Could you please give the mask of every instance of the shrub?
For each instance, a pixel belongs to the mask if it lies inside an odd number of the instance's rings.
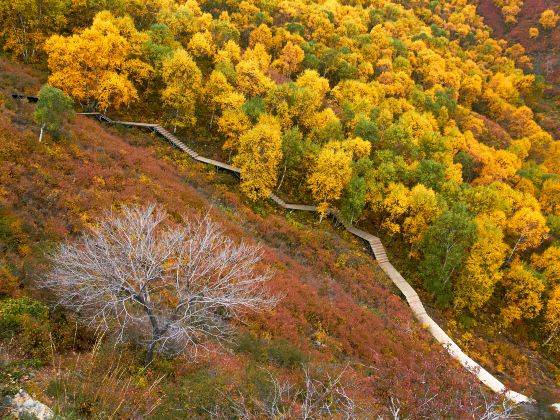
[[[296,347],[284,339],[262,340],[249,334],[245,334],[239,337],[234,348],[234,351],[251,355],[253,359],[259,362],[269,362],[287,368],[292,368],[307,362],[308,356]]]
[[[26,297],[15,299],[11,298],[0,301],[0,337],[9,337],[24,330],[24,326],[29,324],[29,318],[41,322],[47,321],[48,317],[48,308],[36,300]]]

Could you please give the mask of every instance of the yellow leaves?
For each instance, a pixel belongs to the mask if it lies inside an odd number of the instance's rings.
[[[374,75],[374,68],[370,61],[366,61],[364,62],[363,62],[358,65],[358,69],[360,80],[366,82]]]
[[[174,113],[172,119],[173,125],[181,127],[190,126],[196,123],[195,111],[196,99],[200,92],[202,75],[196,64],[188,53],[182,49],[174,51],[174,55],[163,63],[162,70],[162,77],[166,86],[161,95],[165,105],[173,109]]]
[[[501,230],[490,217],[484,216],[476,218],[478,235],[477,233],[477,240],[471,248],[469,255],[466,262],[463,274],[457,282],[455,286],[455,304],[459,309],[468,308],[473,314],[485,304],[489,300],[493,293],[495,285],[502,279],[502,274],[500,270],[506,256],[508,248],[503,241],[504,236]]]
[[[351,152],[355,159],[357,160],[363,157],[367,157],[370,155],[372,146],[371,142],[364,140],[359,137],[355,137],[342,142],[342,146],[346,151]]]
[[[560,141],[556,141],[549,147],[544,163],[544,164],[549,171],[560,175]]]
[[[547,214],[551,214],[556,216],[560,216],[560,181],[553,179],[549,179],[544,182],[540,195],[540,203],[543,209]]]
[[[307,88],[314,97],[314,103],[315,107],[319,107],[321,105],[325,95],[329,92],[330,88],[328,80],[320,76],[318,72],[310,69],[305,69],[299,76],[296,81],[296,84],[301,87]]]
[[[269,27],[265,24],[261,24],[258,28],[254,29],[249,36],[249,46],[252,48],[259,43],[269,50],[272,46],[272,32]]]
[[[130,79],[140,81],[149,76],[152,70],[150,66],[136,58],[146,37],[136,31],[130,18],[116,18],[106,11],[97,14],[91,27],[79,34],[68,37],[54,36],[45,43],[45,50],[49,56],[48,62],[51,73],[49,83],[60,88],[82,102],[96,102],[103,109],[113,105],[116,109],[137,99],[137,92]]]
[[[292,42],[288,42],[283,48],[279,59],[275,61],[275,66],[279,69],[281,73],[287,75],[288,77],[299,69],[299,64],[303,61],[304,57],[304,52],[298,45],[294,45]]]
[[[255,96],[262,95],[268,91],[273,86],[273,82],[264,74],[259,65],[255,60],[243,60],[236,66],[237,78],[236,80],[238,88],[245,94],[249,96]]]
[[[526,207],[522,207],[509,219],[507,228],[509,233],[513,236],[516,241],[513,251],[522,251],[535,248],[541,244],[543,240],[547,237],[549,230],[546,224],[546,220],[542,214],[537,210]]]
[[[251,124],[246,114],[238,109],[226,109],[218,121],[218,130],[225,136],[226,140],[223,146],[223,150],[237,150],[238,146],[238,142],[241,135],[251,128]]]
[[[526,106],[523,106],[514,110],[511,116],[511,122],[509,125],[509,133],[514,137],[520,138],[535,135],[542,131],[542,130],[534,120],[534,116],[532,110]]]
[[[411,133],[413,138],[416,142],[425,135],[433,131],[438,131],[438,124],[431,113],[420,113],[414,110],[405,112],[400,118],[400,121],[407,130]]]
[[[213,42],[212,35],[207,31],[203,32],[198,32],[193,35],[189,42],[187,47],[191,54],[197,57],[213,57],[215,52],[216,47]]]
[[[248,61],[252,61],[257,64],[261,72],[266,73],[270,65],[271,61],[271,56],[267,52],[265,46],[259,43],[252,48],[246,50],[243,55],[243,60]]]
[[[404,237],[407,242],[413,245],[417,245],[432,222],[440,215],[442,210],[438,203],[435,192],[421,184],[417,184],[410,192],[408,200],[407,217],[404,219],[402,228]]]
[[[535,27],[531,27],[529,30],[529,35],[531,39],[535,39],[539,37],[540,33],[539,29]]]
[[[521,10],[522,5],[524,0],[494,0],[494,2],[497,6],[501,8],[504,19],[507,24],[513,24],[517,23],[517,16]]]
[[[543,271],[544,275],[548,281],[554,284],[560,285],[560,248],[556,246],[550,246],[543,254],[539,255],[534,254],[532,258],[532,265],[539,270]]]
[[[485,156],[485,161],[479,177],[475,181],[476,184],[486,185],[496,181],[506,182],[516,176],[517,171],[521,166],[521,162],[517,156],[510,152],[505,150],[490,150]]]
[[[369,116],[372,107],[379,105],[380,101],[384,96],[383,88],[376,82],[365,83],[357,80],[342,80],[332,91],[332,95],[340,106],[346,103],[350,105],[356,114],[361,114]]]
[[[316,127],[324,127],[332,123],[339,122],[339,119],[331,108],[327,108],[323,110],[310,115],[309,118],[303,121],[304,125],[309,128]]]
[[[240,61],[241,57],[241,49],[238,44],[231,40],[228,40],[223,47],[223,48],[216,53],[214,58],[214,62],[217,63],[226,61],[230,61],[231,63],[236,64]]]
[[[233,87],[229,84],[225,76],[220,71],[214,70],[211,74],[203,89],[204,93],[204,101],[209,104],[213,111],[217,107],[224,109],[229,108],[235,109],[241,107],[245,101],[245,96],[242,94],[234,91]]]
[[[543,11],[540,17],[539,23],[546,29],[551,29],[555,28],[557,24],[560,19],[560,16],[557,16],[555,12],[551,9],[546,9],[548,10]]]
[[[560,324],[560,286],[556,286],[552,291],[549,296],[544,317],[545,319],[545,327],[551,335],[547,341],[550,341],[551,338],[559,332]]]
[[[479,99],[482,92],[482,77],[477,74],[470,76],[466,77],[461,81],[461,85],[459,95],[459,99],[462,104],[469,107],[475,102]]]
[[[138,99],[137,93],[131,81],[124,74],[110,73],[99,82],[96,96],[100,109],[107,109],[110,105],[117,109]]]
[[[352,160],[351,154],[342,150],[334,150],[331,148],[324,148],[320,152],[312,172],[308,179],[308,185],[314,198],[318,203],[318,210],[323,217],[329,205],[340,199],[344,188],[351,178],[352,174],[351,164]]]
[[[407,212],[409,205],[409,197],[410,191],[402,183],[391,183],[387,189],[387,194],[383,202],[384,208],[388,215],[382,223],[382,227],[386,230],[389,235],[394,235],[401,232],[401,224],[400,219]]]
[[[254,127],[242,135],[239,139],[239,152],[235,157],[233,162],[241,171],[241,189],[251,200],[255,201],[269,196],[275,184],[276,186],[278,165],[282,158],[282,144],[280,124],[273,118],[265,114]]]
[[[505,288],[504,306],[501,310],[502,323],[507,327],[515,320],[536,318],[542,308],[541,296],[544,290],[544,285],[529,271],[524,268],[521,262],[516,260],[512,263],[510,268],[506,273],[503,279],[502,283]]]

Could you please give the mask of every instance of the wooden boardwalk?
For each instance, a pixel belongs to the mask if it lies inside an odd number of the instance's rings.
[[[389,261],[385,248],[379,238],[367,232],[350,225],[344,225],[347,231],[369,243],[372,253],[382,269],[404,296],[413,313],[417,319],[447,351],[450,355],[489,388],[496,393],[503,394],[506,398],[515,403],[534,403],[534,400],[524,395],[508,389],[505,385],[462,351],[459,347],[427,313],[418,294],[414,289],[402,276]],[[195,160],[239,174],[239,169],[227,164],[200,156],[173,135],[157,124],[115,121],[100,113],[80,113],[84,115],[95,116],[100,120],[108,123],[122,125],[131,127],[150,128],[163,137],[176,147],[190,155]],[[283,209],[315,212],[317,207],[311,205],[297,204],[290,204],[272,193],[269,198]],[[340,220],[337,210],[329,209],[327,213]],[[556,404],[552,406],[556,408]]]

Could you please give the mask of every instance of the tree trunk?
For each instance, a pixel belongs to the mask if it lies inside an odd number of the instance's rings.
[[[46,123],[43,123],[41,126],[40,131],[39,142],[42,142],[44,131],[44,130]]]
[[[523,237],[521,234],[519,238],[513,248],[511,252],[504,265],[504,266],[508,266],[510,264],[511,260],[519,245]]]
[[[286,172],[287,167],[286,163],[284,164],[283,173],[280,182],[276,190],[278,193],[280,190],[280,189],[282,186]]]
[[[154,348],[156,343],[157,342],[153,341],[148,345],[145,357],[145,366],[146,368],[152,363],[153,359]]]
[[[548,344],[557,334],[559,330],[560,326],[560,325],[557,325],[552,331],[552,332],[550,335],[543,344],[543,346]]]

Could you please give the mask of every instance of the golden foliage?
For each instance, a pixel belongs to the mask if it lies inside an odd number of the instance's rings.
[[[340,199],[343,189],[350,180],[352,173],[351,166],[352,158],[350,153],[340,149],[336,150],[332,148],[324,148],[319,155],[316,163],[308,179],[308,184],[314,199],[318,202],[318,210],[323,217],[326,213],[328,206]]]
[[[250,199],[254,201],[268,197],[277,181],[277,176],[278,166],[282,158],[282,150],[281,131],[279,123],[273,118],[266,115],[262,115],[258,123],[251,129],[243,134],[239,139],[239,146],[238,153],[235,157],[233,163],[241,169],[241,189]]]
[[[137,91],[133,82],[138,82],[148,77],[152,71],[151,67],[138,59],[142,44],[146,39],[145,35],[137,32],[130,17],[116,18],[109,12],[100,12],[96,16],[91,27],[78,34],[67,37],[55,35],[48,39],[45,45],[45,51],[49,54],[48,63],[51,74],[48,79],[50,84],[61,89],[79,101],[105,109],[111,106],[115,108],[128,104],[138,98]]]

